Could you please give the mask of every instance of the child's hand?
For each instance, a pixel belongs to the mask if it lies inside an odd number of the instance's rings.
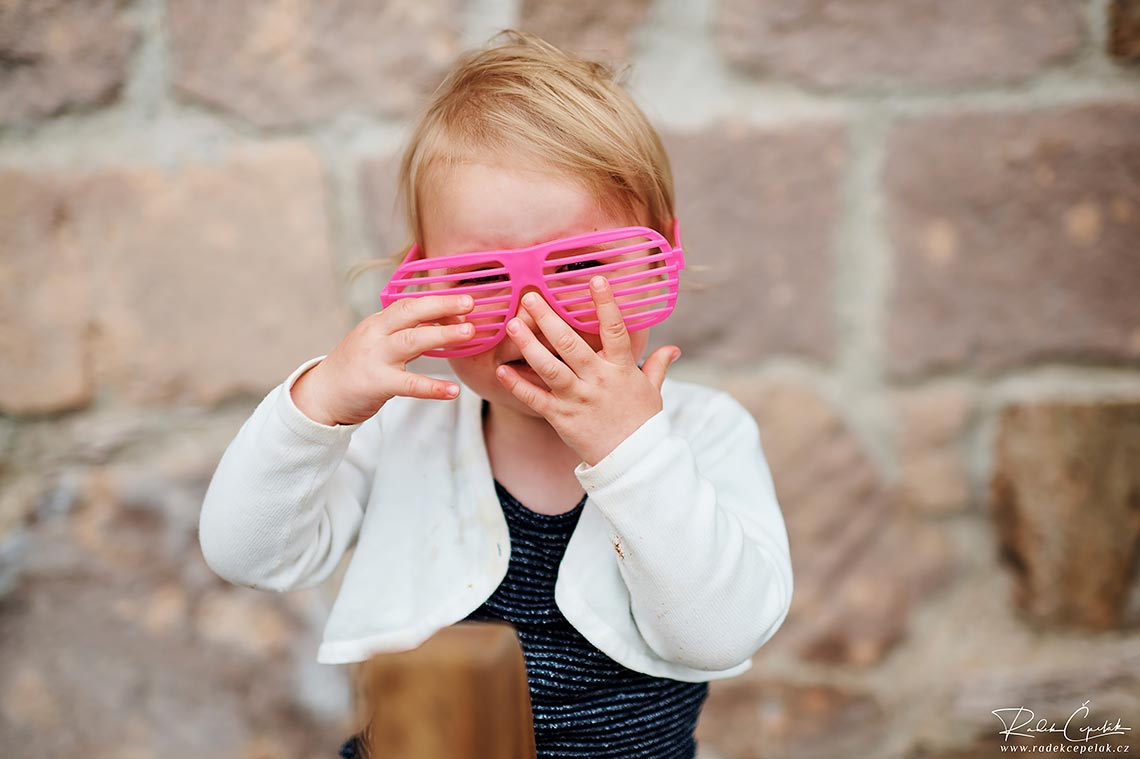
[[[474,309],[472,297],[451,295],[407,298],[365,318],[320,362],[304,373],[292,386],[292,396],[297,407],[311,419],[330,426],[356,424],[373,416],[388,400],[397,395],[428,399],[452,399],[459,393],[455,383],[406,372],[406,364],[426,351],[469,339],[475,329],[472,324],[460,321],[459,316]]]
[[[646,421],[662,409],[661,387],[668,367],[681,353],[676,346],[664,346],[651,353],[640,370],[632,351],[630,338],[608,282],[604,277],[596,276],[591,279],[591,293],[598,314],[603,351],[597,352],[576,332],[535,292],[523,298],[523,306],[532,314],[539,328],[561,357],[561,361],[542,345],[522,319],[514,318],[508,324],[507,334],[519,347],[526,361],[551,389],[545,390],[524,379],[511,366],[499,366],[496,377],[521,401],[547,419],[564,441],[591,467],[607,455]]]

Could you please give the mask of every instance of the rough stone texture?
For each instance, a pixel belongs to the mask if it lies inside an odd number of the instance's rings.
[[[201,448],[184,436],[171,443],[153,443],[147,457],[130,463],[74,469],[66,494],[46,500],[25,532],[19,579],[0,605],[0,744],[22,756],[160,757],[194,759],[203,756],[287,759],[332,755],[346,734],[347,714],[332,718],[311,704],[317,684],[309,676],[319,634],[310,606],[321,605],[312,591],[280,595],[234,587],[217,578],[204,564],[197,541],[198,507],[220,450]],[[332,667],[322,677],[339,678],[347,699],[347,681]],[[46,505],[63,501],[63,509]]]
[[[2,270],[29,287],[6,294],[0,336],[9,348],[0,366],[10,367],[0,380],[0,405],[18,413],[80,406],[91,397],[91,362],[97,385],[110,386],[135,402],[182,400],[213,403],[240,392],[260,393],[282,380],[302,360],[329,351],[352,325],[334,271],[320,165],[311,151],[296,143],[277,143],[235,152],[216,164],[191,165],[169,172],[154,168],[111,170],[84,175],[0,176],[0,192],[15,199],[0,212],[0,234],[9,246]]]
[[[887,216],[896,265],[889,325],[890,366],[896,373],[907,374],[966,365],[985,370],[1044,360],[1105,361],[1136,360],[1140,355],[1140,258],[1136,253],[1140,230],[1140,105],[1107,103],[1095,105],[1022,112],[969,113],[918,119],[902,123],[890,137],[886,168]]]
[[[522,0],[520,10],[521,29],[541,36],[554,44],[601,61],[619,63],[628,58],[632,44],[631,33],[646,20],[651,0],[585,0],[574,3],[553,3],[540,0]]]
[[[669,320],[654,328],[649,350],[667,343],[678,343],[688,359],[701,359],[728,365],[756,362],[778,353],[804,354],[825,363],[835,354],[835,329],[832,305],[834,266],[832,246],[839,225],[839,185],[846,160],[844,129],[831,124],[764,130],[733,124],[723,124],[697,133],[665,135],[677,187],[677,210],[686,257],[677,309]]]
[[[789,534],[795,580],[792,608],[779,633],[758,653],[758,660],[787,657],[790,650],[811,661],[867,666],[879,662],[905,636],[912,607],[943,586],[957,570],[948,545],[938,531],[914,518],[913,514],[892,504],[869,457],[829,406],[804,387],[782,384],[755,386],[737,383],[725,387],[757,417],[765,455],[770,465]]]
[[[1034,624],[1099,629],[1138,623],[1140,619],[1124,620],[1122,615],[1140,551],[1140,401],[1090,404],[1065,403],[1013,405],[1004,410],[1000,422],[991,487],[991,508],[1002,557],[1014,573],[1014,603]]]
[[[172,0],[168,5],[173,82],[183,93],[263,126],[295,124],[329,118],[344,110],[377,110],[387,114],[407,114],[429,94],[459,50],[462,0],[386,0],[257,0],[235,4],[221,0]]]
[[[329,232],[321,169],[313,153],[298,143],[278,143],[236,152],[216,164],[190,165],[170,173],[148,167],[93,175],[77,192],[81,210],[74,231],[90,254],[92,289],[98,326],[94,344],[98,380],[136,402],[153,403],[183,398],[210,404],[240,392],[260,393],[283,380],[289,371],[305,359],[331,350],[351,326],[329,246]]]
[[[113,404],[99,404],[81,413],[25,420],[19,427],[19,435],[0,450],[0,496],[0,538],[40,519],[72,512],[88,479],[87,468],[105,466],[117,461],[137,461],[155,451],[156,441],[174,432],[189,457],[193,448],[209,451],[203,457],[211,460],[201,465],[202,489],[220,454],[252,410],[251,399],[245,404],[232,404],[221,410],[190,406],[162,409],[143,407],[117,407]],[[200,504],[185,507],[196,512]]]
[[[12,474],[14,467],[10,464],[10,454],[0,458],[0,475],[4,478],[0,487],[0,598],[9,589],[14,578],[12,565],[7,563],[9,550],[16,550],[17,546],[15,542],[5,543],[23,525],[34,510],[35,500],[42,489],[38,479],[32,476]]]
[[[991,742],[1002,726],[991,710],[1022,706],[1061,725],[1088,699],[1093,716],[1076,715],[1073,725],[1100,724],[1098,717],[1120,717],[1133,726],[1140,722],[1140,698],[1137,637],[1124,634],[1087,635],[1045,632],[1028,627],[1008,602],[1009,574],[1002,571],[992,544],[991,526],[973,517],[940,521],[940,528],[954,536],[964,566],[955,583],[915,615],[909,637],[866,681],[890,718],[887,740],[894,750],[866,752],[863,756],[994,758],[1001,756]],[[846,675],[820,673],[824,682],[850,682]],[[776,662],[756,676],[771,679],[781,663]]]
[[[126,79],[128,63],[136,43],[136,30],[124,19],[125,0],[87,0],[81,3],[62,0],[10,0],[0,4],[0,123],[20,123],[54,115],[71,108],[104,104],[115,97]]]
[[[85,251],[66,235],[69,212],[65,196],[53,180],[30,173],[11,171],[0,173],[0,280],[4,283],[0,297],[0,410],[12,414],[52,412],[81,407],[90,401],[93,394],[92,373],[85,341],[90,308]]]
[[[960,0],[950,3],[931,0],[802,0],[759,2],[749,0],[723,0],[716,21],[716,38],[729,61],[756,75],[797,80],[822,88],[910,85],[960,86],[1012,81],[1027,78],[1048,65],[1075,56],[1083,44],[1085,32],[1080,3],[1073,0],[1028,0],[1016,3],[996,3],[989,0]]]
[[[827,757],[861,757],[874,755],[872,748],[881,737],[884,721],[883,710],[870,694],[824,685],[803,685],[780,682],[757,682],[744,678],[713,682],[696,733],[699,742],[732,759],[747,759]]]
[[[1035,668],[996,668],[986,672],[977,671],[965,673],[955,685],[956,693],[947,710],[947,717],[975,717],[989,704],[1003,704],[1009,706],[1034,703],[1037,709],[1044,713],[1068,717],[1085,699],[1090,700],[1090,715],[1077,714],[1073,726],[1098,722],[1096,715],[1103,712],[1104,718],[1125,716],[1127,725],[1140,715],[1140,651],[1125,638],[1116,656],[1086,656],[1083,661],[1058,663],[1044,660]]]
[[[1054,663],[1042,652],[1031,665],[1012,666],[995,661],[986,669],[960,672],[954,684],[956,696],[947,703],[910,756],[944,759],[1009,756],[1009,749],[1002,753],[999,744],[1037,746],[1037,753],[1049,746],[1069,746],[1062,751],[1070,752],[1087,739],[1091,750],[1106,754],[1105,747],[1137,747],[1136,727],[1140,714],[1140,656],[1133,642],[1130,649],[1125,640],[1116,655],[1099,654],[1087,648],[1063,664]],[[1022,728],[1007,739],[1001,733],[1005,725],[1022,724]],[[936,746],[947,743],[953,736],[958,750],[937,750]],[[1056,733],[1038,729],[1055,725]],[[1037,637],[1033,645],[1049,644]],[[1118,723],[1129,731],[1111,729]],[[1116,748],[1117,753],[1126,753],[1126,749]],[[998,709],[1002,720],[992,713]],[[1017,715],[1019,706],[1027,710]],[[1049,753],[1061,753],[1055,747]]]
[[[1109,30],[1108,35],[1108,51],[1111,56],[1123,61],[1140,61],[1140,0],[1112,0],[1108,7]]]
[[[974,401],[967,388],[953,386],[940,386],[898,393],[897,401],[900,425],[897,449],[901,465],[901,475],[894,489],[894,497],[905,507],[925,514],[940,515],[961,511],[968,507],[970,500],[970,485],[965,463],[965,446],[962,438],[972,413]]]

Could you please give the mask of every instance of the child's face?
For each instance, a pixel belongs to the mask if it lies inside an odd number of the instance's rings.
[[[535,170],[474,163],[436,170],[423,193],[421,208],[425,252],[428,258],[469,252],[519,248],[559,238],[606,229],[646,224],[646,220],[614,216],[602,209],[594,196],[584,187],[561,175]],[[496,378],[495,369],[501,364],[521,359],[523,354],[508,335],[494,347],[475,356],[447,359],[458,379],[490,403],[506,407],[535,418],[539,414],[516,399]],[[639,363],[648,341],[648,329],[630,333],[632,352]],[[517,314],[553,354],[549,341],[523,308]],[[542,379],[525,364],[513,364],[523,377],[540,388],[547,389]],[[600,335],[576,331],[596,352],[602,349]]]

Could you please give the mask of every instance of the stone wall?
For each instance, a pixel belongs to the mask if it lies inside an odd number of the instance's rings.
[[[377,308],[378,277],[345,280],[350,265],[390,253],[404,240],[393,210],[393,164],[414,114],[457,52],[517,25],[584,52],[632,63],[627,82],[671,150],[689,268],[678,313],[654,335],[685,350],[670,374],[728,389],[755,413],[789,527],[797,582],[792,614],[746,676],[714,684],[699,730],[702,758],[995,756],[1001,724],[992,711],[1023,706],[1060,725],[1088,701],[1084,725],[1119,719],[1131,732],[1094,740],[1140,748],[1140,295],[1140,3],[1135,0],[765,0],[584,0],[576,4],[518,0],[250,0],[0,2],[0,753],[7,757],[332,757],[348,726],[350,690],[343,670],[315,664],[315,649],[336,584],[282,597],[226,585],[204,566],[196,541],[198,507],[219,455],[259,399],[303,360],[329,351],[350,326]]]

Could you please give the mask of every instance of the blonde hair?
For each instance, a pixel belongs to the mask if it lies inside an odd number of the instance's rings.
[[[508,28],[493,37],[489,46],[463,54],[439,87],[419,120],[402,157],[399,174],[399,197],[412,238],[394,258],[358,264],[352,278],[370,268],[398,263],[416,241],[423,243],[423,224],[419,202],[433,171],[460,163],[493,159],[533,164],[566,174],[586,184],[605,210],[638,218],[645,216],[649,225],[675,244],[672,233],[674,213],[673,179],[669,161],[660,137],[620,82],[612,66],[568,53],[534,35]]]

